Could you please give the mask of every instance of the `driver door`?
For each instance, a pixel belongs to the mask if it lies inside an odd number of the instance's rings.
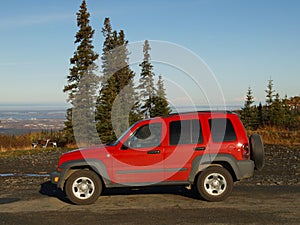
[[[154,183],[163,181],[164,177],[163,156],[164,152],[161,146],[162,136],[162,131],[163,127],[161,122],[153,122],[147,121],[147,123],[139,124],[129,137],[125,138],[123,143],[114,155],[114,181],[121,184],[130,185],[145,183],[146,184]]]

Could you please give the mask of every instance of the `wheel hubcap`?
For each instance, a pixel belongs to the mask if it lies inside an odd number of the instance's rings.
[[[72,189],[73,193],[77,198],[82,199],[87,199],[92,196],[95,190],[95,186],[93,181],[90,178],[86,177],[79,177],[73,182]]]
[[[227,187],[227,183],[226,180],[223,175],[222,175],[218,173],[211,173],[205,178],[204,183],[205,190],[210,194],[215,196],[220,195],[225,191]]]

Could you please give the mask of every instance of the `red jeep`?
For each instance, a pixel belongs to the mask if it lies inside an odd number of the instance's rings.
[[[183,113],[143,120],[132,125],[114,144],[84,149],[80,149],[63,154],[59,160],[57,172],[52,173],[51,178],[52,182],[65,191],[70,201],[76,204],[90,204],[96,201],[104,188],[153,185],[184,185],[188,186],[195,185],[201,196],[208,201],[221,201],[230,195],[233,187],[233,182],[239,180],[253,176],[254,168],[261,170],[264,165],[264,150],[261,138],[258,134],[247,137],[245,130],[238,116],[234,113],[226,111],[202,112]]]

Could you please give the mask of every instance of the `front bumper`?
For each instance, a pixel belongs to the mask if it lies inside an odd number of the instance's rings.
[[[60,179],[60,173],[58,172],[53,172],[53,174],[52,172],[50,177],[51,179],[51,183],[52,183],[58,186]]]

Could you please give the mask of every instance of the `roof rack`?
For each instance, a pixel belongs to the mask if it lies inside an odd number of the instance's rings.
[[[193,111],[183,112],[171,113],[168,115],[166,116],[179,115],[184,114],[199,113],[220,113],[229,114],[233,114],[233,112],[229,110],[205,110],[201,111]]]

